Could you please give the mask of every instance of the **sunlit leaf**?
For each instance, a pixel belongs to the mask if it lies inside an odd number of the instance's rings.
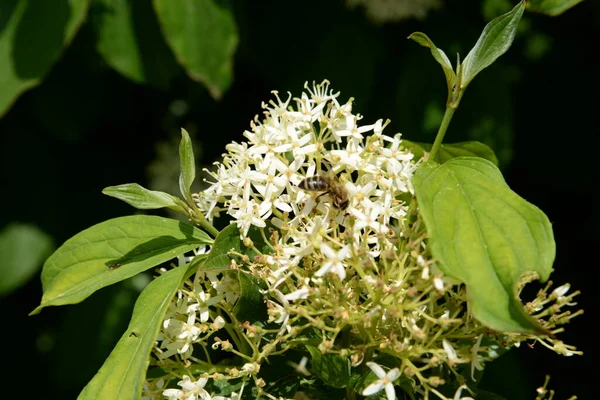
[[[56,2],[5,0],[0,7],[0,80],[0,117],[4,114],[22,92],[38,84],[57,60],[64,49],[71,41],[85,19],[90,2],[85,0],[72,0]]]
[[[222,97],[224,91],[232,84],[233,58],[238,42],[237,28],[231,10],[227,8],[225,3],[214,0],[153,0],[154,7],[167,42],[174,52],[177,59],[191,78],[203,83],[208,89],[212,96],[218,99]]]
[[[27,282],[39,269],[42,266],[44,258],[48,256],[52,250],[54,246],[52,238],[35,226],[14,223],[5,227],[0,233],[0,294],[7,294],[18,288]]]
[[[440,268],[444,273],[465,283],[468,290],[468,297],[474,316],[487,326],[498,331],[545,334],[541,326],[524,311],[516,294],[516,284],[526,271],[536,271],[543,281],[547,280],[552,270],[552,265],[555,255],[555,245],[550,222],[543,212],[514,193],[506,184],[499,170],[490,161],[473,157],[458,157],[441,164],[430,162],[423,163],[417,170],[414,177],[415,192],[430,239],[430,249]]]
[[[490,65],[510,48],[515,36],[519,22],[525,9],[525,2],[521,2],[509,12],[496,18],[487,24],[477,42],[462,63],[462,76],[461,83],[462,87],[466,87],[469,83],[477,74]]]
[[[186,207],[184,202],[180,199],[167,193],[149,190],[135,183],[106,187],[101,193],[121,200],[139,209],[152,209],[169,208],[180,213],[185,214]]]
[[[172,298],[181,285],[187,271],[187,267],[179,267],[171,270],[152,281],[142,292],[135,305],[131,321],[127,329],[99,371],[77,398],[81,400],[94,399],[116,400],[125,399],[140,399],[146,374],[150,361],[150,353],[168,307]]]
[[[138,215],[112,219],[98,224],[81,232],[65,242],[45,263],[42,272],[43,297],[40,305],[30,314],[38,314],[43,307],[78,303],[101,288],[123,280],[176,257],[186,252],[212,242],[208,235],[191,225],[175,220],[153,216]]]
[[[185,213],[185,203],[180,199],[165,192],[149,190],[136,183],[125,184],[107,187],[101,193],[121,200],[139,209],[152,209],[169,208],[179,212]]]

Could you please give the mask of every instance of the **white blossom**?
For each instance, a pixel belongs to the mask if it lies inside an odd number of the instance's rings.
[[[367,362],[367,366],[376,374],[379,379],[376,380],[364,389],[362,393],[363,396],[369,396],[385,389],[387,400],[394,400],[396,397],[393,382],[400,377],[400,372],[398,368],[393,368],[386,373],[381,366],[373,362]]]
[[[326,260],[323,265],[315,274],[315,276],[319,277],[329,272],[334,273],[338,275],[340,279],[344,279],[346,275],[345,267],[343,261],[350,256],[350,249],[347,245],[343,247],[337,251],[334,250],[326,244],[324,242],[321,246],[321,250]]]
[[[206,400],[211,400],[212,396],[204,388],[208,380],[205,378],[200,378],[197,382],[192,381],[188,375],[184,375],[182,380],[177,383],[182,389],[167,389],[162,393],[170,400],[179,400],[183,399],[188,400],[195,400],[199,399]]]

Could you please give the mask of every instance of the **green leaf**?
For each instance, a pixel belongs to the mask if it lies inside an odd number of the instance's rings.
[[[186,130],[182,128],[182,139],[179,146],[180,166],[181,171],[179,181],[180,190],[182,194],[189,202],[193,202],[191,195],[191,187],[195,178],[195,170],[196,168],[192,142]]]
[[[65,47],[69,44],[85,19],[90,1],[74,0],[56,2],[7,0],[2,2],[0,14],[0,87],[0,117],[5,113],[22,92],[38,84],[56,61]]]
[[[518,25],[525,8],[525,3],[522,1],[509,12],[496,18],[487,24],[477,42],[462,63],[462,77],[461,82],[462,88],[465,88],[476,75],[491,64],[509,49],[514,39]]]
[[[166,207],[185,215],[186,215],[186,204],[180,199],[167,193],[149,190],[136,183],[124,184],[105,188],[101,193],[121,200],[139,209],[158,209]]]
[[[458,157],[441,165],[431,162],[422,163],[414,175],[414,186],[421,213],[427,228],[433,257],[439,261],[439,267],[445,274],[458,279],[466,284],[472,312],[477,319],[490,328],[505,332],[547,333],[523,309],[516,294],[516,285],[523,273],[535,270],[543,281],[547,280],[552,270],[552,265],[555,255],[555,245],[550,222],[543,212],[514,193],[506,184],[499,170],[490,161],[473,157]]]
[[[498,160],[493,150],[483,143],[476,141],[465,141],[467,142],[462,142],[446,144],[441,145],[437,158],[440,163],[462,156],[469,156],[480,157],[492,162],[496,166],[498,166]],[[407,141],[408,140],[402,140],[402,145],[411,151],[415,156],[418,159],[422,158],[426,152],[430,152],[432,144]]]
[[[139,399],[145,379],[150,360],[150,353],[171,300],[181,285],[187,271],[187,267],[180,267],[171,270],[154,280],[143,290],[135,305],[131,321],[127,329],[108,358],[95,376],[77,398],[81,400],[92,399]]]
[[[340,356],[336,354],[323,354],[316,348],[312,346],[306,346],[311,356],[310,371],[314,373],[328,385],[337,388],[343,388],[348,385],[350,377],[350,361],[345,357]]]
[[[238,271],[237,275],[240,286],[240,297],[236,303],[234,308],[234,312],[239,321],[248,321],[253,324],[256,321],[264,321],[267,317],[267,312],[265,304],[263,300],[263,296],[259,291],[267,288],[263,281],[252,275],[245,273],[242,271]]]
[[[0,233],[0,277],[0,295],[5,295],[17,289],[31,279],[42,265],[43,261],[51,252],[54,247],[52,238],[35,226],[17,223],[14,223],[5,227]]]
[[[527,11],[537,12],[545,14],[552,16],[557,16],[561,14],[583,1],[584,0],[529,0],[527,3]]]
[[[220,2],[213,0],[153,0],[154,7],[161,25],[167,42],[174,52],[177,59],[191,78],[202,83],[206,86],[213,97],[219,99],[232,82],[233,58],[238,42],[237,30],[232,12]]]
[[[213,246],[203,267],[203,270],[228,270],[230,266],[232,258],[236,258],[236,256],[228,255],[228,252],[232,250],[238,253],[244,254],[252,258],[258,254],[254,250],[243,245],[240,235],[240,231],[236,224],[230,224],[220,232],[216,238]],[[273,251],[271,247],[264,242],[259,228],[255,227],[251,227],[248,233],[248,237],[252,240],[254,246],[263,254],[269,254]],[[269,228],[271,225],[267,225]]]
[[[39,313],[44,307],[79,303],[97,290],[130,277],[205,244],[211,243],[211,239],[203,232],[191,225],[175,220],[153,216],[138,215],[112,219],[98,224],[79,233],[64,243],[45,263],[42,272],[43,297],[40,305],[30,315]]]
[[[203,271],[208,271],[229,270],[231,262],[231,257],[227,253],[232,250],[241,253],[242,245],[240,237],[240,232],[236,224],[231,224],[222,230],[216,238],[209,254],[202,268]]]
[[[441,49],[437,48],[427,35],[421,32],[416,32],[411,34],[408,38],[413,40],[419,44],[430,49],[432,55],[437,62],[442,66],[446,79],[449,92],[456,83],[456,75],[453,69],[450,61],[446,55]]]
[[[98,51],[103,57],[107,64],[124,76],[138,83],[149,83],[159,87],[167,87],[173,76],[179,71],[179,67],[170,49],[164,41],[151,3],[144,1],[139,2],[118,0],[95,0],[91,14],[96,30]]]

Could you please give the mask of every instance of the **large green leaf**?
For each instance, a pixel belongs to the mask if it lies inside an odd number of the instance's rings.
[[[35,226],[14,223],[4,228],[0,233],[0,277],[0,295],[9,293],[18,288],[28,281],[39,269],[43,262],[44,258],[50,254],[54,246],[52,238]]]
[[[489,161],[475,157],[458,157],[441,164],[430,162],[423,163],[417,170],[414,177],[415,192],[430,239],[430,250],[444,273],[460,280],[467,285],[472,313],[486,326],[499,331],[514,332],[545,333],[541,327],[524,311],[516,294],[516,285],[522,274],[528,271],[536,271],[542,280],[547,280],[552,270],[552,265],[555,255],[555,246],[550,222],[543,212],[514,193],[506,184],[499,170]]]
[[[31,314],[37,314],[45,307],[55,305],[74,304],[80,302],[99,289],[130,277],[193,249],[212,242],[206,234],[191,225],[175,220],[153,216],[138,215],[112,219],[96,225],[81,232],[65,242],[45,263],[42,273],[42,283],[44,292],[41,303]]]
[[[0,9],[0,88],[0,117],[4,114],[22,92],[38,84],[58,58],[63,50],[70,42],[84,21],[89,5],[89,0],[71,0],[58,2],[17,0],[3,0]]]
[[[498,166],[498,160],[494,152],[489,146],[477,141],[465,141],[465,142],[442,144],[440,147],[437,158],[437,159],[441,164],[451,159],[462,156],[473,156],[480,157],[492,162],[496,166]],[[409,149],[418,159],[422,158],[426,152],[430,152],[432,144],[426,143],[421,143],[402,140],[402,145]]]
[[[170,80],[179,69],[173,54],[164,41],[154,11],[150,2],[143,1],[117,0],[95,0],[92,16],[97,36],[97,49],[108,65],[126,77],[138,83],[149,83],[161,87],[166,87]]]
[[[140,397],[150,359],[150,353],[171,299],[181,285],[187,271],[187,267],[180,267],[171,270],[154,280],[143,290],[135,305],[131,321],[127,329],[99,371],[81,393],[78,398],[82,400],[91,399],[117,400],[124,399],[139,399]]]
[[[462,78],[460,81],[463,88],[467,86],[472,79],[480,72],[489,66],[510,48],[515,36],[519,22],[525,9],[525,3],[522,1],[509,12],[496,18],[487,24],[477,42],[463,61],[462,66]]]
[[[232,82],[233,58],[238,42],[237,30],[231,10],[225,8],[224,3],[213,0],[153,0],[154,7],[161,25],[167,42],[174,52],[176,57],[191,78],[203,83],[214,98],[220,98]]]

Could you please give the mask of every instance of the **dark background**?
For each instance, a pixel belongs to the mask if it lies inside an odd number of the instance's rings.
[[[306,2],[292,8],[289,3],[272,0],[259,3],[239,2],[234,6],[241,41],[235,59],[234,84],[217,103],[200,84],[187,79],[183,72],[164,89],[134,84],[106,66],[94,48],[94,30],[87,22],[41,85],[23,94],[0,122],[1,189],[3,210],[0,226],[16,221],[33,223],[55,238],[57,245],[95,223],[136,212],[131,207],[100,194],[105,186],[131,182],[177,194],[179,128],[184,126],[194,136],[198,166],[210,165],[224,150],[225,143],[240,139],[263,101],[271,99],[270,90],[300,95],[304,81],[328,79],[341,94],[340,101],[355,97],[355,111],[365,116],[364,123],[391,118],[386,134],[400,132],[409,140],[432,142],[443,110],[445,86],[442,70],[426,49],[405,38],[414,31],[424,31],[454,61],[456,51],[464,58],[487,21],[478,2],[449,1],[422,21],[412,20],[379,25],[368,20],[360,9],[349,10],[340,2]],[[567,282],[582,293],[577,302],[588,313],[575,319],[560,338],[586,352],[585,356],[562,357],[537,344],[533,350],[524,345],[488,366],[483,385],[510,399],[533,399],[546,374],[553,375],[549,386],[557,391],[556,400],[576,394],[580,399],[591,398],[597,386],[585,378],[588,361],[594,359],[593,327],[598,261],[593,251],[600,224],[595,206],[597,175],[599,66],[595,59],[600,35],[600,15],[597,3],[585,2],[557,18],[528,13],[511,50],[472,82],[451,124],[445,141],[481,140],[491,146],[499,156],[503,172],[511,188],[544,211],[553,224],[558,251],[552,280],[558,285]],[[29,392],[28,398],[53,399],[74,398],[101,365],[125,328],[141,282],[130,281],[104,289],[79,305],[45,309],[39,316],[27,317],[42,297],[38,276],[17,291],[0,299],[3,319],[0,341],[5,346],[4,363],[13,390]],[[22,383],[34,375],[36,391]]]

